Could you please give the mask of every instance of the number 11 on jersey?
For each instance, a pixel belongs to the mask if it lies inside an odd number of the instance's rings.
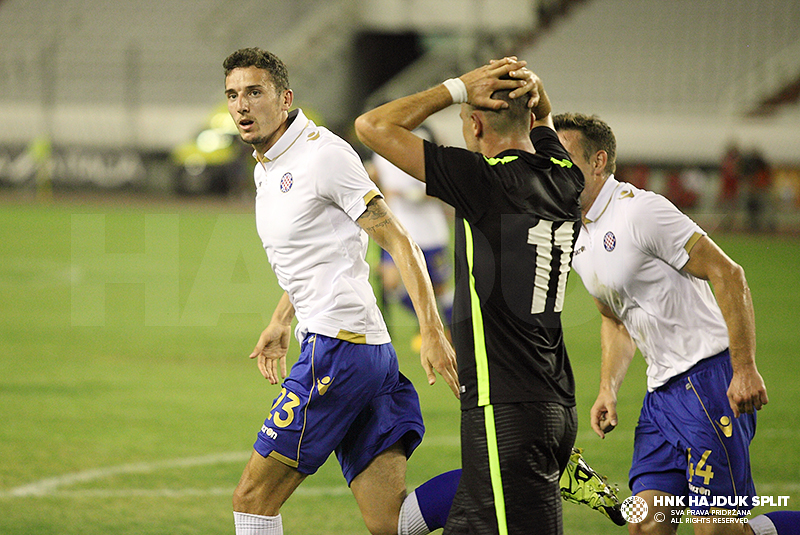
[[[534,287],[532,300],[531,313],[535,314],[544,313],[548,290],[553,280],[552,264],[554,249],[560,249],[560,259],[557,280],[556,298],[554,312],[562,312],[573,246],[573,234],[575,222],[569,221],[564,222],[553,232],[553,221],[540,220],[538,224],[528,230],[528,238],[527,243],[536,246],[536,268],[534,278]]]

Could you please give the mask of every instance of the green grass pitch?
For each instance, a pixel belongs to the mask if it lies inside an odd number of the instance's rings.
[[[279,387],[267,384],[248,357],[279,295],[247,207],[223,205],[186,207],[138,202],[70,203],[47,206],[4,201],[0,206],[0,503],[1,535],[200,534],[233,534],[230,497],[260,425]],[[771,403],[759,415],[759,429],[752,448],[753,469],[759,494],[789,496],[789,509],[800,509],[800,385],[800,241],[795,237],[712,235],[728,254],[744,266],[753,293],[757,317],[759,368],[767,383]],[[578,441],[591,465],[620,485],[622,498],[629,496],[626,482],[634,426],[645,385],[643,359],[637,358],[620,393],[621,425],[602,442],[587,426],[588,412],[596,394],[599,364],[599,316],[576,275],[571,276],[563,319],[577,383],[580,426]],[[408,483],[411,489],[429,477],[459,465],[458,404],[442,381],[430,388],[408,342],[414,331],[413,318],[394,308],[390,324],[403,371],[417,384],[428,429],[425,440],[409,462]],[[286,534],[360,534],[367,533],[334,458],[307,480],[283,509]],[[565,533],[575,534],[626,533],[587,507],[564,503]],[[297,354],[295,341],[289,359]]]

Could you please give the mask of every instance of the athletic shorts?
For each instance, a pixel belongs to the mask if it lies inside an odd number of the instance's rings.
[[[302,343],[300,356],[282,386],[282,390],[274,402],[254,445],[255,450],[265,457],[270,456],[305,474],[314,474],[334,450],[348,484],[381,452],[401,440],[408,458],[421,441],[424,431],[418,396],[411,382],[399,372],[397,357],[391,344],[376,345],[356,344],[317,334],[309,334]]]
[[[422,250],[426,263],[429,275],[434,286],[442,284],[448,281],[452,273],[450,256],[446,247],[438,247],[423,249]],[[392,263],[393,261],[389,253],[381,248],[381,261],[385,263]]]
[[[752,503],[750,496],[756,495],[751,473],[749,446],[756,430],[756,414],[742,414],[738,419],[734,417],[726,394],[733,374],[728,350],[701,361],[686,372],[671,379],[668,383],[645,396],[639,421],[635,433],[633,460],[628,482],[634,495],[646,490],[656,490],[679,496],[686,496],[684,502],[694,512],[707,511],[715,496],[733,499],[738,496],[748,496],[747,503]],[[731,508],[748,510],[752,507],[740,505]]]
[[[563,533],[562,512],[559,479],[568,462],[577,431],[577,420],[575,407],[565,407],[557,403],[531,402],[490,405],[462,411],[461,423],[462,475],[444,531],[445,535],[465,534],[476,535],[494,535],[505,531],[508,535],[559,534]]]

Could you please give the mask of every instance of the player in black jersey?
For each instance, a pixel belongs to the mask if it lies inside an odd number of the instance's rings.
[[[570,160],[553,127],[550,103],[539,78],[528,71],[517,81],[526,63],[508,57],[419,93],[390,102],[356,119],[357,136],[370,148],[427,185],[427,193],[452,205],[456,211],[456,287],[452,332],[458,360],[462,411],[462,475],[444,533],[508,534],[559,533],[563,532],[559,478],[569,460],[577,429],[573,376],[559,320],[580,216],[579,196],[584,184],[582,173]],[[463,131],[468,150],[434,145],[411,133],[431,114],[460,102]]]

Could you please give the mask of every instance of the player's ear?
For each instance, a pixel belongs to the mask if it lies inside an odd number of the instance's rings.
[[[601,173],[604,171],[606,166],[608,162],[608,156],[607,152],[603,150],[599,150],[595,155],[594,166],[595,170]]]
[[[293,101],[293,91],[290,89],[286,89],[282,94],[282,101],[281,110],[287,111],[291,108]]]
[[[470,123],[472,128],[473,134],[476,139],[481,137],[484,128],[483,119],[482,115],[478,111],[473,111],[470,116]]]

